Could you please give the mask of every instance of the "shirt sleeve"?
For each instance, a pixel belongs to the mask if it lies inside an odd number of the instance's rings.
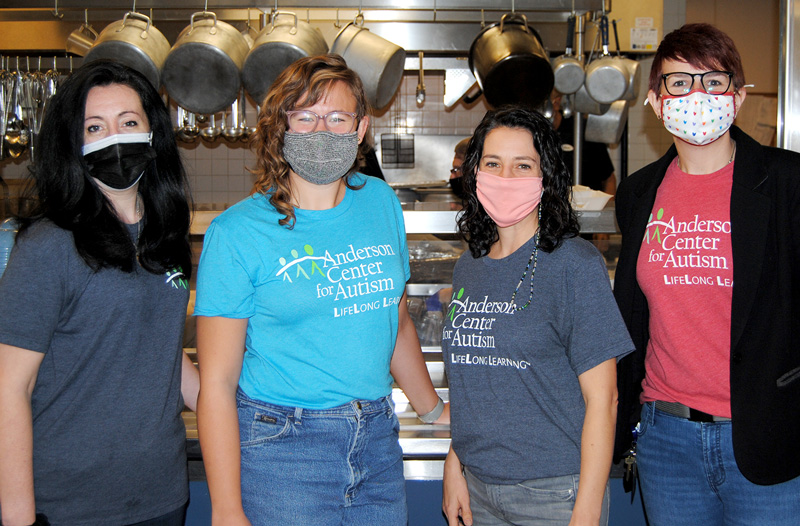
[[[571,329],[569,337],[568,354],[571,365],[577,376],[611,358],[619,358],[633,351],[633,345],[612,294],[608,273],[602,255],[592,246],[586,246],[580,251],[582,256],[573,260],[567,273]]]
[[[198,269],[194,316],[217,316],[240,319],[252,317],[254,313],[254,303],[255,287],[239,245],[232,239],[230,225],[221,226],[215,220],[209,227],[204,238],[203,248]]]
[[[57,329],[63,306],[68,295],[65,271],[77,255],[74,251],[71,236],[66,235],[60,236],[55,228],[42,228],[37,224],[17,237],[6,269],[0,281],[0,342],[25,349],[43,353],[47,351],[54,333]]]

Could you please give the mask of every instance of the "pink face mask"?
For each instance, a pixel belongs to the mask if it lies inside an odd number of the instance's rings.
[[[478,200],[498,227],[507,227],[518,223],[532,212],[540,202],[544,180],[540,177],[522,177],[506,178],[482,171],[477,171],[476,186]]]

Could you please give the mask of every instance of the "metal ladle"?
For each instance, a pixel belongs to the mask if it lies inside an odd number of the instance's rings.
[[[418,84],[416,88],[416,101],[418,105],[424,104],[426,93],[424,81],[423,58],[423,52],[420,50],[418,54],[419,58],[419,80]]]
[[[209,117],[208,125],[199,131],[200,137],[204,140],[210,142],[215,141],[222,131],[216,126],[216,118],[215,114],[211,114]]]
[[[243,131],[239,124],[239,100],[237,97],[233,102],[230,108],[230,114],[231,118],[229,127],[227,119],[223,119],[223,128],[222,135],[227,141],[231,142],[238,141],[243,133]]]

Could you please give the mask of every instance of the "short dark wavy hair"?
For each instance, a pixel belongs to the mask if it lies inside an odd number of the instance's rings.
[[[462,168],[465,194],[463,211],[458,220],[459,229],[475,258],[488,254],[490,248],[499,239],[497,227],[478,200],[476,192],[476,176],[483,153],[484,142],[489,132],[497,128],[523,129],[531,133],[534,146],[541,159],[540,165],[543,176],[543,193],[540,204],[541,214],[539,245],[542,250],[550,253],[557,248],[565,238],[574,237],[579,234],[579,225],[576,214],[571,205],[571,176],[562,158],[560,141],[549,120],[534,110],[519,106],[507,106],[487,112],[476,129],[470,141]]]
[[[672,60],[686,62],[699,69],[728,71],[733,73],[733,86],[736,91],[740,90],[745,84],[745,79],[741,57],[732,39],[725,33],[711,24],[703,23],[691,23],[683,26],[667,34],[660,44],[654,56],[649,78],[649,89],[658,94],[661,81],[664,60]]]

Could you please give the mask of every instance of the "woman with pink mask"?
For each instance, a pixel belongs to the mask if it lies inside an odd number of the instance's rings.
[[[619,364],[620,413],[616,454],[636,459],[646,513],[652,526],[797,524],[800,513],[800,457],[796,452],[800,437],[800,230],[800,155],[762,146],[731,124],[747,95],[741,59],[731,38],[709,24],[688,24],[667,35],[658,48],[651,71],[648,101],[675,141],[665,156],[621,182],[615,207],[623,242],[615,279],[615,295],[637,349]]]
[[[443,332],[443,347],[450,391],[452,446],[445,463],[443,508],[451,526],[460,524],[499,525],[519,524],[606,525],[608,520],[608,478],[612,455],[616,409],[616,359],[634,349],[614,302],[603,258],[590,243],[577,237],[579,226],[570,202],[570,175],[561,158],[559,140],[549,121],[535,111],[511,107],[489,112],[473,134],[463,166],[465,207],[458,226],[470,249],[459,259],[453,274],[453,293]]]

